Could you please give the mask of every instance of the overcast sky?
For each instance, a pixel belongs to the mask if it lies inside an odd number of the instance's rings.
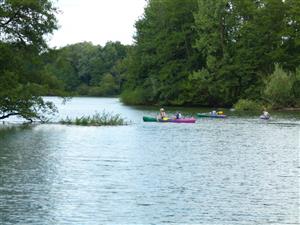
[[[50,47],[61,47],[66,45],[84,41],[90,41],[96,44],[104,45],[108,41],[120,41],[124,44],[131,44],[133,41],[132,37],[135,31],[134,24],[137,19],[142,16],[144,8],[146,5],[146,0],[58,0],[57,5],[62,12],[58,15],[59,30],[55,31],[49,42]]]

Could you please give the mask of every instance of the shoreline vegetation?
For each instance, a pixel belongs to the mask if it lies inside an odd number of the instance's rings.
[[[0,55],[0,120],[17,115],[29,121],[39,120],[46,121],[48,116],[54,115],[58,111],[53,103],[45,101],[41,96],[92,96],[96,97],[119,96],[124,104],[133,105],[180,106],[200,106],[220,108],[235,108],[240,111],[283,110],[300,108],[300,14],[300,0],[262,0],[258,2],[251,0],[212,1],[198,0],[149,0],[142,16],[135,22],[134,44],[125,45],[118,41],[109,41],[103,46],[85,42],[72,44],[56,49],[48,49],[45,37],[58,28],[56,15],[58,11],[52,0],[20,3],[16,1],[6,1],[1,4],[0,17],[1,24]]]

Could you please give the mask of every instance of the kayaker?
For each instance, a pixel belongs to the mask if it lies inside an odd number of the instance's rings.
[[[264,109],[263,114],[264,117],[266,118],[270,118],[270,114],[265,110],[267,109]]]
[[[176,119],[181,119],[182,117],[181,113],[180,112],[176,112]]]
[[[164,108],[161,108],[160,111],[159,115],[159,119],[163,119],[167,117],[166,113],[165,112]]]
[[[217,114],[217,113],[214,109],[211,113],[212,116],[216,116]]]

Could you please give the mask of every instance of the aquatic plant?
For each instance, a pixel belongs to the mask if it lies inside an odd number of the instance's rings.
[[[90,126],[113,126],[124,125],[128,125],[124,118],[122,118],[120,114],[115,114],[103,111],[102,113],[97,112],[93,115],[91,116],[87,116],[77,117],[74,119],[72,119],[68,117],[66,119],[62,119],[60,122],[61,124],[70,125]]]

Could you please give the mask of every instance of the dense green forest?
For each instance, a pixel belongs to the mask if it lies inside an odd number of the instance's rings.
[[[119,95],[121,91],[122,79],[121,74],[123,74],[125,69],[122,63],[130,48],[130,46],[125,46],[118,42],[107,42],[104,47],[96,46],[91,43],[84,42],[71,45],[58,49],[50,50],[41,55],[42,63],[41,73],[47,75],[51,80],[52,87],[49,90],[48,95],[57,95],[60,93],[64,93],[68,95],[108,96]]]
[[[128,58],[125,87],[122,96],[123,101],[132,104],[155,104],[221,106],[231,106],[240,100],[244,102],[257,102],[274,107],[295,106],[300,95],[300,76],[298,68],[300,64],[300,1],[296,0],[199,0],[150,0],[143,16],[136,24],[137,32],[135,38],[136,42]]]
[[[57,49],[49,49],[46,44],[45,36],[57,29],[56,10],[51,0],[30,1],[10,0],[0,0],[0,119],[6,118],[12,115],[18,115],[30,120],[34,118],[43,119],[47,112],[55,112],[55,106],[39,97],[45,95],[72,96],[80,95],[95,96],[111,96],[120,95],[123,103],[131,104],[221,106],[230,107],[234,105],[238,108],[258,108],[262,105],[275,108],[300,106],[300,0],[149,0],[143,15],[135,24],[134,42],[130,47],[117,42],[108,42],[102,46],[86,42],[70,45]]]

